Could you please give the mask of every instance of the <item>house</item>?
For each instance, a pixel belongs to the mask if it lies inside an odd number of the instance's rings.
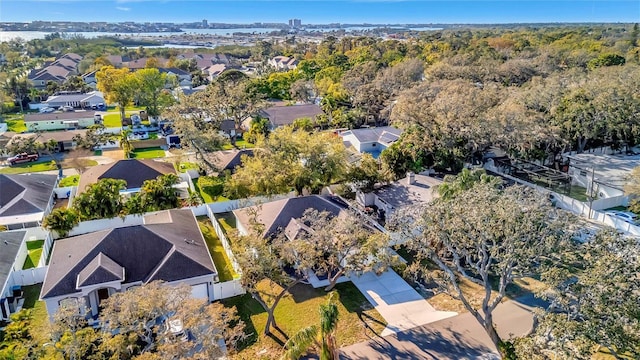
[[[105,101],[103,93],[99,91],[94,91],[87,93],[61,93],[50,97],[44,102],[48,107],[55,108],[59,108],[65,106],[71,106],[75,108],[91,109],[94,106],[105,103]]]
[[[60,130],[82,128],[86,128],[95,124],[95,111],[74,111],[72,112],[62,112],[25,114],[24,120],[28,130],[31,131],[41,131]]]
[[[72,53],[68,53],[49,63],[41,69],[34,69],[29,73],[28,78],[34,85],[37,89],[44,89],[49,81],[52,81],[61,84],[65,82],[68,77],[75,75],[77,75],[78,65],[82,59],[82,56]]]
[[[37,137],[39,142],[46,143],[52,140],[58,143],[57,149],[53,149],[60,152],[75,149],[76,145],[77,145],[74,139],[75,136],[84,136],[87,130],[66,130],[64,131],[49,131],[38,133],[28,133],[17,135],[22,138]]]
[[[410,172],[405,179],[402,179],[385,186],[379,188],[370,193],[363,193],[359,192],[356,197],[359,204],[366,207],[376,206],[378,210],[378,213],[382,220],[390,216],[397,209],[414,207],[424,205],[432,201],[437,194],[435,188],[443,182],[441,180],[428,176],[419,174],[415,174]]]
[[[220,75],[226,70],[229,68],[226,64],[214,64],[209,66],[202,69],[202,70],[206,76],[210,81],[212,81]]]
[[[170,76],[175,76],[178,82],[179,87],[188,87],[190,88],[192,84],[191,80],[191,74],[183,69],[175,68],[158,68],[159,72],[164,73]]]
[[[620,196],[624,196],[624,187],[632,170],[640,165],[640,155],[634,155],[630,156],[618,155],[592,154],[583,153],[568,156],[569,162],[568,174],[572,176],[572,186],[577,185],[586,188],[586,194],[593,187],[593,196],[602,199]]]
[[[96,74],[98,70],[94,70],[94,71],[89,72],[82,75],[81,76],[83,80],[87,85],[93,89],[97,89],[97,81]]]
[[[132,70],[137,70],[142,69],[147,67],[147,62],[148,58],[144,57],[139,59],[134,60],[124,61],[125,60],[123,57],[121,64],[120,62],[120,67],[125,67]],[[153,58],[158,61],[157,62],[159,66],[164,66],[166,65],[168,61],[167,59],[159,58]]]
[[[88,185],[96,183],[100,180],[105,178],[125,180],[127,184],[127,189],[120,192],[124,194],[138,192],[146,180],[152,180],[162,175],[176,173],[174,166],[170,163],[148,159],[141,160],[135,159],[118,160],[113,163],[94,166],[90,168],[81,175],[78,186],[78,193],[83,193]]]
[[[213,152],[206,155],[208,160],[221,172],[227,170],[234,172],[236,167],[241,165],[242,156],[253,156],[253,149],[235,149],[233,150],[225,150]]]
[[[268,61],[268,64],[278,70],[282,70],[286,71],[295,69],[297,68],[298,60],[285,56],[276,56]]]
[[[279,127],[293,124],[296,119],[309,118],[315,120],[318,115],[323,114],[322,108],[315,104],[304,104],[300,105],[282,106],[280,105],[267,108],[260,111],[261,115],[269,119],[272,129]]]
[[[23,247],[27,232],[26,230],[21,230],[17,231],[8,231],[0,232],[0,291],[0,321],[5,321],[9,320],[10,315],[18,310],[19,290],[13,288],[11,278],[14,271],[22,269],[24,259],[18,259],[18,255],[21,251],[27,251]]]
[[[53,190],[56,186],[59,178],[55,175],[31,173],[33,174],[0,174],[0,225],[3,225],[10,229],[15,229],[36,226],[38,227],[44,216],[48,214],[53,206]]]
[[[301,219],[307,209],[314,209],[320,212],[329,212],[334,216],[338,216],[349,207],[349,206],[337,198],[328,196],[310,195],[279,200],[266,203],[256,206],[234,210],[233,213],[236,219],[237,229],[241,235],[248,235],[253,219],[264,226],[264,230],[261,235],[266,238],[271,237],[282,231],[286,231],[291,236],[294,232],[295,228],[299,226],[297,219]]]
[[[39,227],[16,230],[4,231],[0,232],[0,322],[9,320],[11,314],[17,312],[22,308],[24,301],[21,285],[24,284],[21,272],[25,264],[28,254],[27,242],[37,240],[54,241],[49,236],[49,232]],[[42,256],[46,257],[46,251],[43,251]],[[37,270],[44,270],[43,267]]]
[[[375,159],[379,156],[381,152],[400,138],[402,130],[387,126],[383,127],[365,128],[348,130],[340,132],[339,135],[341,136],[346,147],[352,147],[359,153],[370,153]]]
[[[64,239],[57,240],[54,244],[48,268],[41,291],[40,297],[45,303],[50,319],[55,314],[61,304],[73,304],[86,307],[92,317],[98,315],[100,304],[116,292],[124,291],[131,287],[143,285],[156,280],[165,281],[169,285],[184,283],[191,286],[193,297],[214,301],[213,283],[218,281],[217,271],[195,217],[189,209],[163,211],[144,215],[142,225],[105,229]]]

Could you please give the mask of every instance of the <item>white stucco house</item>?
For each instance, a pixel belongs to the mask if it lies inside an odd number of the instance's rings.
[[[355,129],[343,131],[338,134],[343,138],[344,145],[348,148],[352,147],[359,153],[369,153],[375,158],[377,158],[383,150],[390,146],[399,139],[402,132],[403,131],[389,126],[384,127],[376,127]]]
[[[615,197],[624,195],[624,186],[632,170],[640,165],[640,155],[627,156],[623,155],[612,155],[583,153],[568,156],[569,162],[568,174],[572,176],[572,185],[578,185],[586,188],[587,194],[593,188],[592,194],[597,198],[601,199]]]

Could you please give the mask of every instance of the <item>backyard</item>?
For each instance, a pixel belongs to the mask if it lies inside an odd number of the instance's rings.
[[[239,275],[234,271],[232,263],[229,259],[220,239],[217,235],[213,226],[208,216],[198,216],[197,219],[201,230],[210,253],[212,257],[217,270],[218,272],[220,282],[223,282],[232,280]]]
[[[15,114],[17,115],[5,115],[5,120],[7,124],[8,128],[7,131],[11,132],[20,133],[27,131],[27,129],[26,125],[24,121],[24,115],[19,115]]]
[[[77,186],[79,181],[80,175],[72,175],[64,178],[59,182],[58,187],[64,187]]]
[[[224,145],[223,145],[222,149],[225,150],[231,150],[236,148],[241,149],[250,148],[254,148],[255,146],[256,145],[247,142],[243,139],[237,139],[236,142],[235,147],[229,143]]]
[[[229,355],[231,359],[276,359],[281,357],[284,342],[298,331],[312,325],[319,326],[319,306],[326,303],[329,293],[321,289],[315,289],[308,285],[296,285],[282,298],[275,311],[275,318],[281,331],[273,330],[273,334],[269,336],[263,334],[267,318],[267,314],[257,301],[252,298],[249,294],[221,301],[227,306],[236,306],[239,315],[245,323],[245,333],[249,338],[241,345],[238,354]],[[339,314],[337,346],[341,347],[368,340],[380,334],[386,325],[384,320],[351,282],[336,285],[337,296],[333,298],[338,306]],[[265,299],[272,296],[281,290],[280,286],[270,287],[268,281],[263,281],[259,287]]]
[[[131,153],[131,158],[140,159],[148,159],[161,158],[165,157],[165,152],[162,148],[158,147],[154,147],[150,148],[146,148],[136,149]]]
[[[23,270],[34,268],[36,268],[39,262],[42,253],[42,249],[44,244],[44,240],[36,240],[34,241],[27,241],[26,243],[28,254],[27,258],[26,258],[23,266]]]

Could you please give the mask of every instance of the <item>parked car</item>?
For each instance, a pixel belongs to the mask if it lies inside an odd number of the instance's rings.
[[[7,159],[7,162],[13,165],[21,163],[37,161],[39,159],[39,155],[37,154],[33,154],[21,153]]]
[[[615,217],[624,221],[631,224],[636,224],[638,220],[638,216],[635,214],[631,212],[626,211],[610,210],[612,211],[607,211],[606,214]]]
[[[92,105],[91,107],[93,110],[106,111],[106,107],[104,103],[100,103],[96,105]]]
[[[40,113],[50,113],[55,111],[55,109],[50,107],[44,107],[39,110]]]
[[[74,111],[74,107],[72,106],[63,106],[61,109],[64,111],[69,112]]]

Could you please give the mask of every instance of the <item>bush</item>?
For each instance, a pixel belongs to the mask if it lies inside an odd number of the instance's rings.
[[[202,176],[197,179],[198,186],[202,192],[204,192],[214,198],[216,198],[222,194],[224,189],[224,180],[220,178],[216,177],[206,176]]]

